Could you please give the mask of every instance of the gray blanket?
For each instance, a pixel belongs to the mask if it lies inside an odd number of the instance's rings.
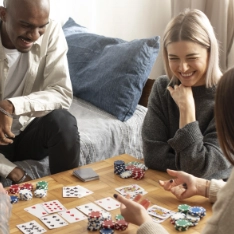
[[[115,117],[89,103],[75,97],[74,98],[71,107],[69,111],[76,117],[79,131],[81,144],[80,155],[80,166],[106,159],[114,156],[126,153],[131,155],[139,159],[143,157],[142,147],[141,132],[142,125],[147,109],[139,104],[134,114],[130,119],[125,122],[121,122]],[[34,179],[42,177],[50,174],[48,157],[47,157],[41,161],[28,160],[15,162],[18,166],[22,168]],[[2,179],[3,186],[8,186],[11,184],[10,180]]]

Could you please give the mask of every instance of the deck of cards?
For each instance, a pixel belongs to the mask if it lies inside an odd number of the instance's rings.
[[[114,190],[118,191],[121,195],[126,196],[127,194],[130,195],[130,199],[134,199],[138,194],[145,195],[147,193],[143,188],[136,184],[131,184],[131,185],[119,187]]]

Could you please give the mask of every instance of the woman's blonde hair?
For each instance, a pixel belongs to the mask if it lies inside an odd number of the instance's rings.
[[[163,55],[165,70],[171,82],[175,84],[179,82],[178,78],[174,77],[170,69],[167,50],[167,46],[171,43],[181,41],[190,41],[199,44],[205,48],[206,48],[209,53],[209,57],[208,66],[206,74],[206,87],[211,87],[216,84],[222,75],[219,65],[219,49],[218,42],[215,35],[212,25],[207,17],[202,11],[195,9],[193,10],[187,9],[181,13],[170,21],[167,26],[164,32],[163,43]]]
[[[233,106],[234,98],[234,67],[232,68],[226,72],[224,74],[218,83],[215,100],[215,113],[216,125],[219,142],[224,154],[233,166],[234,164],[234,157],[233,159],[234,151],[234,110]]]

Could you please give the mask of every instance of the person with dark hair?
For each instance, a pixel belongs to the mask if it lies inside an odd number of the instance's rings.
[[[144,159],[147,167],[157,170],[164,171],[168,168],[175,170],[182,170],[198,177],[210,179],[214,178],[219,179],[227,179],[231,171],[231,166],[227,159],[225,158],[218,142],[214,116],[214,98],[217,84],[222,74],[219,67],[219,52],[218,43],[213,29],[206,15],[202,12],[198,10],[192,10],[186,9],[168,23],[164,33],[162,49],[166,75],[158,78],[155,82],[150,94],[148,106],[148,110],[145,117],[142,130],[143,148]]]
[[[1,89],[0,94],[0,176],[9,179],[14,183],[21,183],[32,179],[23,169],[15,166],[14,161],[20,161],[28,159],[40,160],[49,155],[50,170],[52,174],[77,167],[79,164],[80,146],[76,119],[67,111],[71,104],[73,96],[66,55],[68,47],[60,24],[50,19],[49,20],[50,6],[50,0],[4,0],[4,6],[0,6],[0,85]]]
[[[199,195],[207,197],[212,203],[216,203],[212,206],[213,213],[212,217],[208,220],[202,234],[214,234],[233,233],[234,227],[233,219],[234,213],[234,188],[233,184],[234,176],[234,168],[227,182],[215,179],[209,180],[198,178],[192,175],[182,171],[167,170],[169,175],[173,176],[173,179],[165,181],[159,181],[159,184],[166,190],[170,191],[180,200],[186,199],[195,195]],[[224,73],[218,84],[215,99],[215,115],[218,138],[221,147],[226,157],[234,167],[234,126],[233,122],[234,116],[234,109],[230,107],[234,100],[234,68],[231,69]],[[144,207],[138,203],[125,198],[120,195],[113,195],[117,200],[121,202],[121,213],[126,220],[140,226],[137,233],[140,234],[152,234],[156,233],[160,234],[164,234],[168,233],[160,224],[154,223]],[[141,200],[141,204],[148,204],[138,196],[137,201]]]

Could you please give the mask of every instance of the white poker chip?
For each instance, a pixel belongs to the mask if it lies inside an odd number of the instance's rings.
[[[124,179],[129,178],[132,176],[132,171],[128,170],[130,171],[125,171],[120,174],[121,179],[122,178],[126,178]]]
[[[27,189],[22,189],[24,190],[20,190],[19,195],[19,199],[21,200],[28,201],[26,200],[31,200],[33,196],[31,191]]]
[[[180,219],[185,219],[185,214],[180,212],[177,212],[171,216],[171,219],[175,221],[179,220]]]
[[[200,217],[198,216],[193,216],[189,214],[187,214],[186,217],[186,219],[193,223],[198,223],[200,221]]]
[[[47,191],[44,189],[38,189],[34,191],[34,196],[38,198],[41,198],[46,196],[47,195]]]

